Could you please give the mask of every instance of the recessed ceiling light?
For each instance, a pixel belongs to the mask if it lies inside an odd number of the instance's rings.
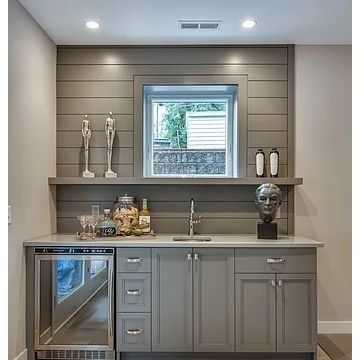
[[[247,28],[253,28],[257,23],[257,21],[252,19],[248,19],[242,22],[242,27],[249,29]]]
[[[99,28],[99,23],[94,21],[88,21],[87,23],[86,21],[86,26],[91,29],[95,29]]]

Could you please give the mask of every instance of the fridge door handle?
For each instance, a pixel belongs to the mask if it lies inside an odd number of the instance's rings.
[[[111,339],[113,336],[113,315],[112,306],[113,288],[113,271],[114,270],[110,269],[110,273],[109,292],[109,311],[110,335]]]

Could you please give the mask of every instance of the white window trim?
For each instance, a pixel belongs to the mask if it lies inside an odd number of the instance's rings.
[[[189,96],[189,93],[183,94],[151,94],[147,94],[144,88],[143,101],[143,177],[146,178],[233,178],[237,177],[237,164],[238,160],[237,141],[235,134],[237,134],[237,112],[235,100],[236,100],[236,94],[232,94],[200,95],[195,93]],[[193,102],[194,100],[201,102],[226,102],[227,115],[226,118],[226,166],[225,174],[153,174],[153,102]],[[214,87],[218,86],[216,83]],[[149,119],[152,121],[147,121]]]

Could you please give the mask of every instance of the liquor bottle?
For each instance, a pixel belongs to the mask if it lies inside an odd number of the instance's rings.
[[[256,173],[256,177],[264,177],[265,175],[265,154],[263,151],[263,149],[258,149],[258,150],[256,153]]]
[[[279,169],[279,153],[276,148],[273,148],[270,152],[270,176],[273,177],[278,177]]]
[[[116,225],[113,219],[110,218],[111,210],[109,209],[104,209],[104,219],[98,223],[97,228],[97,236],[102,237],[112,237],[116,236],[117,231],[116,229]]]
[[[151,224],[150,226],[151,218],[151,214],[148,208],[147,203],[147,199],[143,199],[142,202],[142,209],[139,213],[139,226],[140,228],[143,232],[143,234],[149,234],[151,229]]]

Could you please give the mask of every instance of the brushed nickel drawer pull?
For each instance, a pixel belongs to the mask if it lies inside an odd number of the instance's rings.
[[[130,329],[126,330],[126,333],[129,335],[137,336],[142,334],[143,333],[143,329]]]
[[[267,258],[267,263],[270,264],[281,264],[285,263],[285,259],[283,258]]]
[[[143,260],[143,258],[139,257],[129,257],[131,258],[127,258],[126,261],[128,263],[141,263]]]
[[[130,289],[126,291],[126,295],[137,296],[142,294],[142,290],[140,289]]]

